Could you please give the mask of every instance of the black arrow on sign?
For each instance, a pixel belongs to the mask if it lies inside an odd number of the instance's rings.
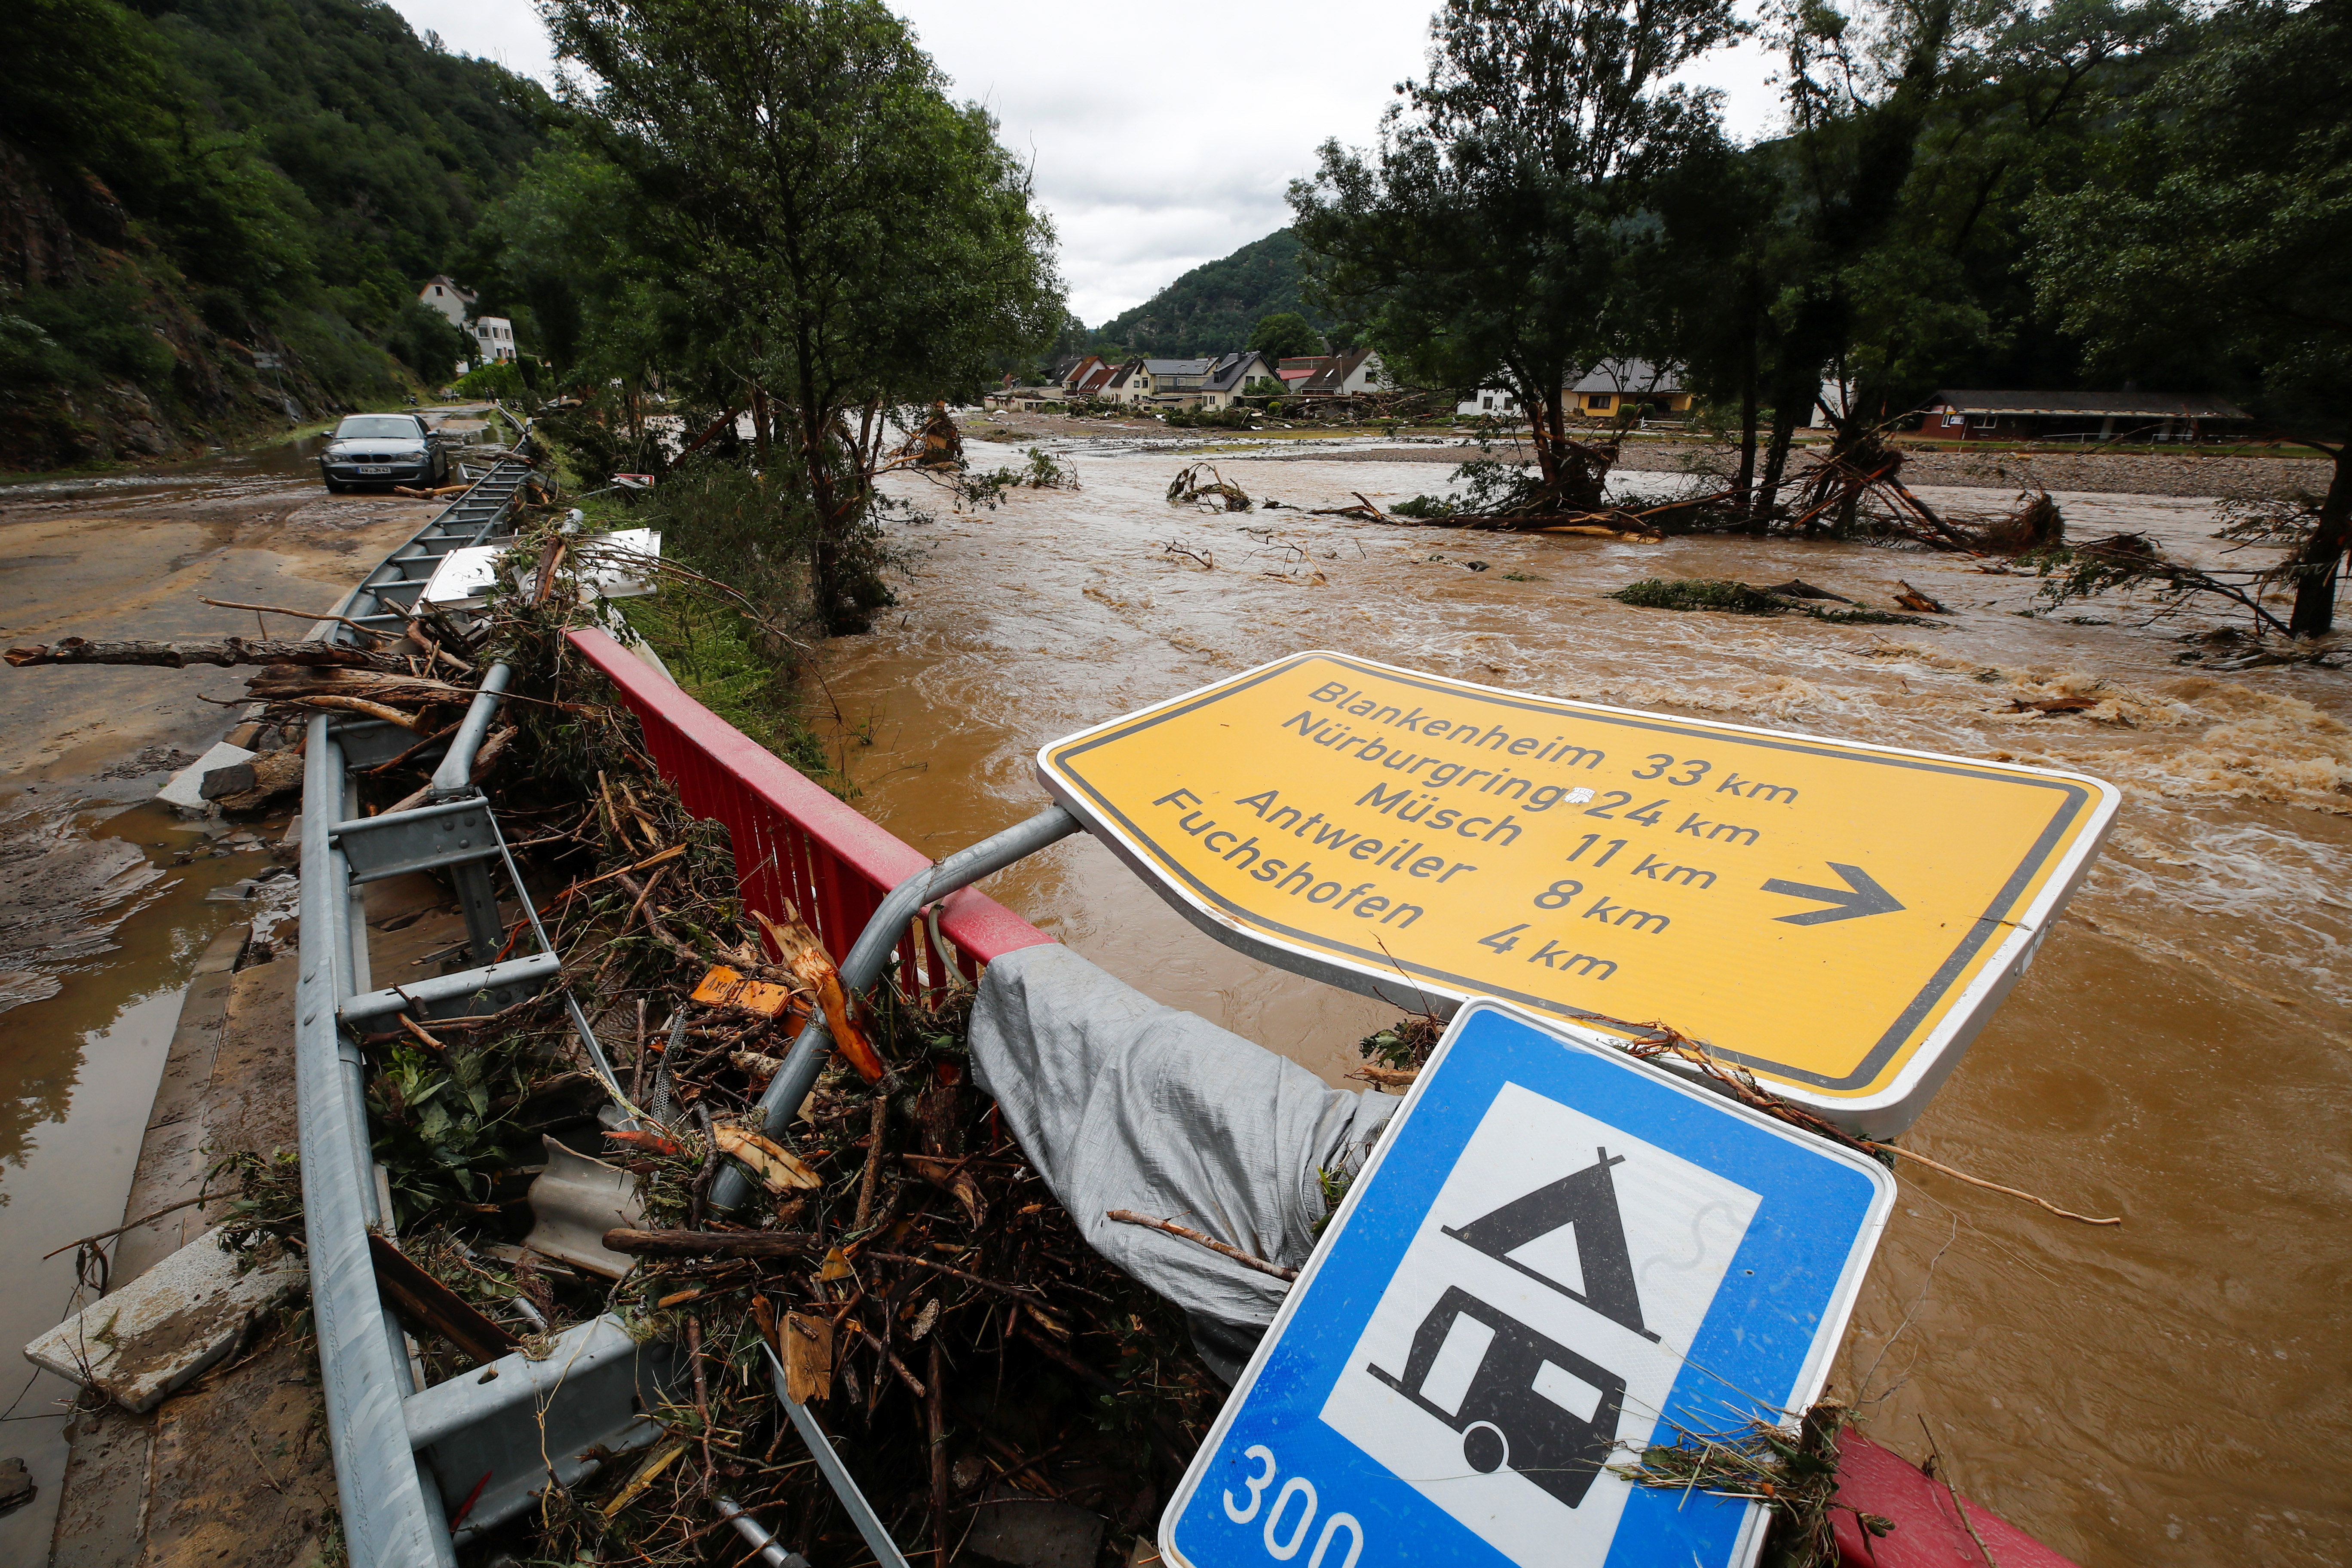
[[[1829,903],[1835,907],[1776,917],[1780,922],[1811,925],[1902,910],[1905,907],[1880,884],[1859,867],[1829,861],[1830,868],[1840,875],[1849,886],[1843,889],[1787,881],[1777,878],[1763,884],[1764,891]]]

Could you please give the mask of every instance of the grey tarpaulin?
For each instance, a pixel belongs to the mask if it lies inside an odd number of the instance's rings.
[[[1331,1089],[1309,1071],[1197,1016],[1160,1005],[1057,943],[1018,950],[989,963],[973,1008],[970,1035],[976,1084],[993,1098],[1025,1153],[1097,1252],[1186,1311],[1203,1355],[1228,1382],[1237,1373],[1287,1290],[1286,1283],[1168,1234],[1108,1220],[1106,1211],[1123,1208],[1186,1225],[1262,1258],[1296,1268],[1307,1258],[1327,1209],[1318,1171],[1356,1171],[1400,1101],[1385,1094]]]

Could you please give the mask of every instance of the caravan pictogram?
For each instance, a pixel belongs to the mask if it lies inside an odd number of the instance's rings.
[[[1455,1286],[1447,1289],[1419,1328],[1402,1377],[1370,1364],[1365,1370],[1462,1434],[1464,1460],[1481,1475],[1508,1468],[1572,1510],[1580,1505],[1612,1449],[1626,1392],[1626,1381]]]

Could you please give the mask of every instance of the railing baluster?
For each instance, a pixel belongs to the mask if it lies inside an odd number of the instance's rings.
[[[735,730],[601,631],[583,628],[568,634],[573,648],[610,679],[644,730],[646,750],[689,814],[724,825],[735,856],[740,894],[747,908],[780,920],[794,908],[837,961],[844,958],[889,889],[929,864],[925,858]],[[933,952],[927,934],[906,933],[896,948],[898,978],[909,994],[929,999],[941,994],[953,973],[975,982],[981,966],[997,955],[1053,940],[988,897],[968,888],[943,901],[940,924],[953,953]]]

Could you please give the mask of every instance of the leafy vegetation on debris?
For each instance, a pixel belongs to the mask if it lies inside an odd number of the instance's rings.
[[[1914,616],[1859,608],[1830,610],[1799,598],[1727,579],[1650,579],[1639,581],[1604,595],[1635,607],[1683,611],[1703,611],[1759,616],[1773,616],[1793,611],[1830,624],[1934,626],[1939,623]]]

